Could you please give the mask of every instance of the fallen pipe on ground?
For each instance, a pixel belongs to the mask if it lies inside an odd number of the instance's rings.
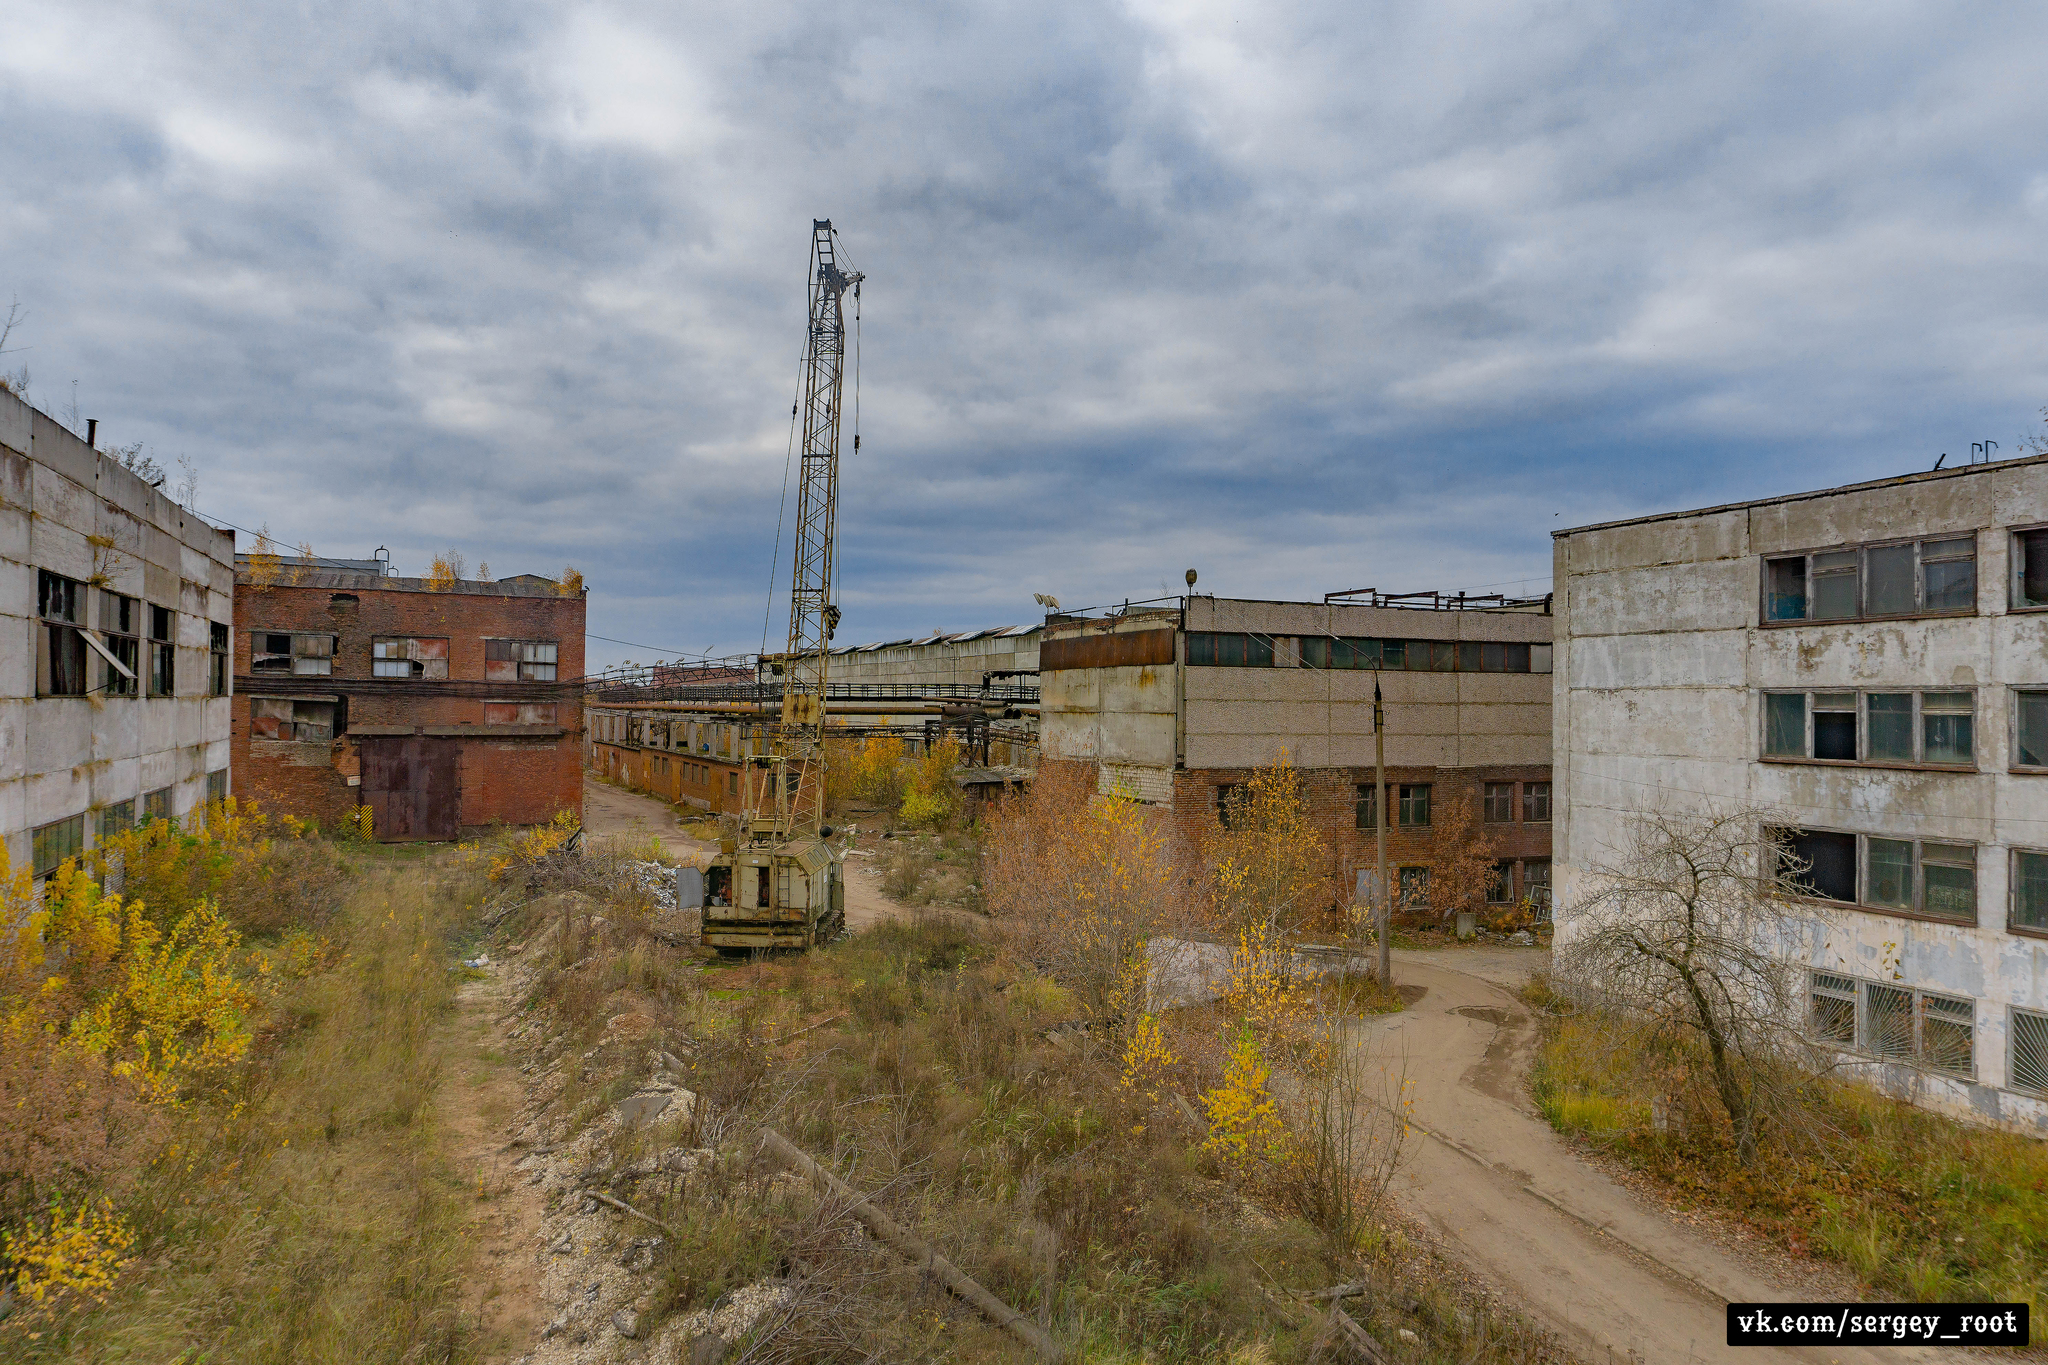
[[[905,1259],[929,1270],[955,1294],[1048,1361],[1060,1361],[1063,1351],[1042,1327],[1003,1302],[920,1239],[909,1233],[856,1191],[774,1130],[763,1128],[763,1144],[780,1160],[806,1177],[823,1192],[847,1202],[849,1211],[882,1242]]]

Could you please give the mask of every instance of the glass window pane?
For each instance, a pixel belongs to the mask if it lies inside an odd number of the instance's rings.
[[[1914,1055],[1913,1001],[1912,992],[1898,987],[1866,982],[1864,986],[1864,1049],[1883,1057],[1908,1058]]]
[[[2016,763],[2025,766],[2048,766],[2048,692],[2022,692],[2016,694],[2017,744]]]
[[[1204,632],[1189,632],[1186,637],[1187,662],[1189,666],[1206,666],[1216,664],[1215,635]]]
[[[1923,759],[1929,763],[1969,764],[1974,761],[1973,718],[1966,706],[1958,709],[1954,704],[1956,697],[1968,703],[1969,694],[1927,694],[1923,699]]]
[[[1398,790],[1398,805],[1397,818],[1399,825],[1406,827],[1428,826],[1431,822],[1431,784],[1401,784]]]
[[[1922,560],[1964,558],[1973,557],[1975,550],[1975,537],[1962,537],[1936,541],[1922,542]]]
[[[1867,839],[1867,863],[1864,900],[1870,904],[1911,910],[1913,904],[1913,844],[1909,841],[1874,838]]]
[[[1381,667],[1382,659],[1382,647],[1379,639],[1361,638],[1346,642],[1352,647],[1353,667],[1360,669],[1375,669]]]
[[[1429,642],[1430,665],[1431,671],[1455,671],[1455,647],[1453,642],[1441,641]]]
[[[1540,674],[1548,674],[1552,672],[1552,644],[1535,644],[1530,647],[1530,672]]]
[[[1513,860],[1499,860],[1493,864],[1488,884],[1486,897],[1488,902],[1494,904],[1504,904],[1512,899],[1513,875]]]
[[[2048,606],[2048,529],[2021,532],[2014,537],[2016,563],[2015,606]]]
[[[1305,636],[1300,641],[1301,656],[1304,666],[1319,669],[1327,669],[1331,667],[1333,641],[1326,637]]]
[[[2016,926],[2048,930],[2048,854],[2029,852],[2015,852],[2013,863],[2013,884],[2011,922]]]
[[[1530,671],[1530,646],[1525,643],[1509,643],[1503,646],[1505,671],[1512,673],[1526,673]]]
[[[1382,667],[1388,670],[1400,670],[1406,667],[1406,642],[1398,639],[1381,640]]]
[[[1857,551],[1845,551],[1813,556],[1814,571],[1813,592],[1810,616],[1814,619],[1841,619],[1855,617],[1858,611]]]
[[[1767,561],[1766,619],[1772,621],[1805,619],[1807,614],[1806,559],[1803,556]]]
[[[1377,828],[1377,787],[1372,784],[1358,784],[1356,788],[1356,828],[1363,830],[1371,830]]]
[[[1894,615],[1911,613],[1916,608],[1914,587],[1915,547],[1911,544],[1870,548],[1865,553],[1865,615]]]
[[[1975,559],[1924,564],[1923,568],[1925,579],[1925,608],[1929,611],[1969,611],[1975,606]]]
[[[1482,671],[1482,645],[1478,642],[1460,642],[1457,647],[1457,671],[1474,672]]]
[[[1273,642],[1270,636],[1249,635],[1241,637],[1245,643],[1245,662],[1247,666],[1271,667],[1274,663],[1274,655]]]
[[[1868,730],[1868,758],[1873,761],[1911,762],[1914,758],[1913,731],[1913,695],[1906,694],[1869,694],[1866,699]]]
[[[1506,647],[1503,643],[1487,642],[1481,645],[1482,670],[1488,672],[1507,672]]]
[[[1551,811],[1552,783],[1547,782],[1529,782],[1524,785],[1524,802],[1523,819],[1528,822],[1549,822],[1552,817]]]
[[[1804,757],[1806,752],[1806,696],[1802,693],[1774,693],[1765,696],[1766,718],[1765,752],[1777,756]],[[2044,717],[2048,717],[2048,697],[2044,697]]]
[[[1489,822],[1511,822],[1514,817],[1514,784],[1510,782],[1494,783],[1484,783],[1483,808],[1483,818]]]
[[[1970,846],[1923,844],[1924,911],[1929,914],[1969,922],[1976,921],[1974,864],[1975,850]]]

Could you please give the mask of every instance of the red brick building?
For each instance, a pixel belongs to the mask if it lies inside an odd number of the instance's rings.
[[[231,761],[235,792],[331,827],[366,805],[380,840],[449,840],[496,825],[530,825],[582,807],[580,683],[584,669],[585,593],[561,594],[550,581],[531,577],[430,588],[424,580],[379,576],[377,566],[305,568],[286,561],[273,582],[256,581],[245,558],[237,564]]]

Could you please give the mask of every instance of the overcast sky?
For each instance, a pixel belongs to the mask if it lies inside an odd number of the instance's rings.
[[[142,440],[159,461],[196,460],[201,512],[336,556],[387,546],[408,574],[449,546],[496,573],[584,571],[591,625],[591,663],[754,647],[787,631],[786,564],[769,599],[813,216],[834,220],[863,287],[860,453],[842,464],[841,642],[1032,620],[1035,590],[1076,605],[1177,591],[1188,567],[1215,593],[1302,598],[1350,587],[1547,589],[1552,528],[1894,474],[2048,428],[2048,6],[1795,2],[1717,6],[1473,3],[712,5],[190,4],[11,0],[0,46],[0,304],[18,295],[31,401],[101,419],[102,445]]]

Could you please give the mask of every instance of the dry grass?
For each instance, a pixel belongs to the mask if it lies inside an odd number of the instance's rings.
[[[1558,1130],[1605,1147],[1662,1182],[1679,1198],[1731,1212],[1797,1256],[1819,1256],[1844,1263],[1875,1290],[1918,1301],[2027,1301],[2038,1315],[2048,1302],[2048,1144],[1957,1123],[1836,1077],[1813,1077],[1796,1089],[1804,1112],[1764,1126],[1754,1167],[1739,1163],[1726,1116],[1700,1080],[1701,1060],[1612,1016],[1562,1012],[1562,1003],[1540,983],[1529,999],[1552,1008],[1532,1079],[1538,1103]],[[1652,1096],[1663,1099],[1664,1132],[1653,1123]]]
[[[433,873],[373,866],[356,880],[329,928],[347,943],[346,963],[302,982],[272,1021],[268,1046],[219,1102],[196,1103],[175,1115],[167,1153],[137,1176],[125,1204],[139,1231],[138,1258],[109,1302],[23,1350],[20,1358],[76,1361],[343,1362],[470,1359],[473,1334],[459,1307],[467,1249],[461,1238],[460,1180],[439,1161],[431,1105],[441,1066],[431,1027],[452,999],[450,939],[458,930],[462,893]]]

